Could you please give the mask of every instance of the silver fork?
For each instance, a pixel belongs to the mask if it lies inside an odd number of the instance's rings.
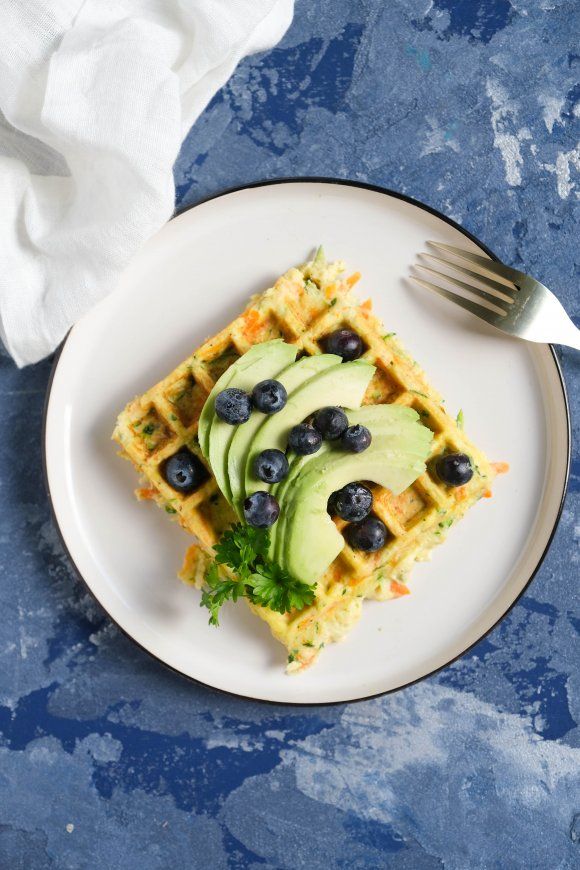
[[[451,245],[431,241],[427,243],[445,255],[423,254],[429,259],[460,274],[463,280],[422,264],[415,264],[416,268],[451,286],[470,293],[477,297],[477,302],[414,275],[410,277],[422,286],[459,305],[505,333],[530,341],[561,344],[580,349],[580,330],[575,326],[554,294],[542,284],[524,273],[491,259]],[[464,262],[454,262],[449,255]]]

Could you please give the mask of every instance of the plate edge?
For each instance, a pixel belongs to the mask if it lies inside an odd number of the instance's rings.
[[[394,688],[371,694],[331,701],[283,701],[246,695],[206,683],[172,666],[145,647],[120,625],[103,605],[84,578],[72,557],[57,519],[49,483],[46,439],[48,416],[53,383],[61,356],[72,331],[73,325],[56,350],[47,386],[43,410],[42,427],[42,474],[53,523],[64,551],[77,577],[117,629],[134,644],[168,670],[197,685],[228,696],[275,706],[304,707],[326,707],[367,701],[401,691],[430,678],[456,662],[471,651],[477,644],[490,635],[507,616],[527,591],[542,565],[550,548],[560,522],[568,487],[571,461],[571,418],[567,390],[561,366],[553,344],[548,345],[560,384],[566,415],[566,466],[560,500],[552,528],[543,551],[535,567],[519,593],[509,606],[487,630],[476,640],[450,660],[424,675]],[[500,261],[496,254],[473,234],[451,218],[429,205],[398,191],[365,182],[322,176],[296,176],[257,181],[238,186],[230,187],[174,211],[171,220],[201,205],[228,195],[242,191],[282,184],[305,183],[316,183],[352,187],[390,196],[419,208],[442,220],[458,231],[485,252],[492,260]]]

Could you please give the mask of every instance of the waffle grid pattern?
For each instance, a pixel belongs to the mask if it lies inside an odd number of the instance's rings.
[[[444,539],[450,528],[475,501],[488,494],[495,471],[445,410],[442,398],[429,384],[417,363],[409,357],[394,334],[388,333],[372,313],[370,302],[359,303],[350,289],[359,277],[342,278],[343,263],[319,264],[315,260],[298,269],[292,269],[261,296],[254,297],[242,315],[200,347],[161,382],[130,403],[119,416],[113,437],[145,480],[136,496],[153,499],[200,542],[189,548],[180,577],[199,587],[215,543],[236,517],[221,493],[200,451],[196,435],[199,416],[205,399],[222,372],[254,344],[279,337],[299,347],[302,354],[321,354],[325,336],[344,325],[358,333],[365,345],[363,357],[377,367],[365,397],[364,404],[399,403],[414,408],[434,434],[427,472],[397,498],[380,486],[369,484],[374,492],[374,512],[382,519],[390,533],[385,548],[369,555],[346,546],[318,584],[315,604],[299,613],[279,614],[250,605],[288,650],[289,670],[298,670],[312,663],[325,644],[341,639],[360,615],[362,598],[388,599],[409,593],[404,581],[413,562],[429,557],[430,550]],[[189,497],[178,494],[163,480],[163,461],[186,445],[207,468],[207,480]],[[470,454],[477,473],[467,485],[454,489],[444,486],[432,471],[433,459],[446,451]]]

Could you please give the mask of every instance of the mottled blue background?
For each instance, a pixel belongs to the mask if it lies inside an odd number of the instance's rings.
[[[19,371],[1,356],[0,571],[3,620],[0,624],[0,869],[65,868],[232,868],[309,868],[426,868],[571,868],[580,866],[580,696],[578,583],[580,459],[576,448],[570,490],[555,542],[533,586],[500,627],[452,668],[400,694],[360,704],[318,709],[280,708],[220,696],[169,673],[121,636],[77,582],[56,538],[40,474],[42,410],[50,362]],[[506,260],[533,273],[557,293],[578,322],[580,153],[579,12],[578,0],[316,0],[300,0],[293,25],[281,45],[267,55],[246,60],[208,108],[184,144],[175,171],[179,204],[189,204],[227,187],[276,176],[330,174],[382,184],[426,201],[463,224]],[[577,420],[580,356],[565,350],[561,355]]]

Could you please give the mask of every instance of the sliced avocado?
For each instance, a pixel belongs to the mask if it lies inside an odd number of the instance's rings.
[[[396,404],[388,405],[373,405],[365,406],[355,410],[346,409],[349,425],[362,424],[371,431],[373,438],[399,432],[399,421],[413,422],[419,419],[417,412],[405,406]],[[272,487],[271,492],[277,499],[280,505],[284,505],[288,494],[293,486],[297,477],[309,461],[319,458],[332,449],[336,457],[346,455],[340,450],[340,445],[325,441],[317,453],[306,456],[289,455],[290,468],[288,474],[284,480]],[[270,558],[281,563],[283,559],[283,542],[285,530],[285,510],[270,531]]]
[[[272,495],[277,499],[280,505],[284,504],[288,494],[296,478],[307,463],[316,457],[319,457],[331,450],[331,442],[323,442],[320,449],[317,453],[306,456],[298,456],[292,453],[288,454],[288,458],[290,465],[287,477],[282,481],[271,488]],[[281,512],[279,519],[270,529],[270,541],[269,558],[281,564],[283,563],[282,544],[284,537],[284,516]]]
[[[271,559],[277,562],[283,567],[286,563],[286,548],[289,531],[289,525],[288,521],[293,515],[293,505],[295,497],[298,497],[298,486],[300,486],[300,498],[308,498],[303,493],[302,484],[306,473],[310,468],[305,469],[308,460],[314,457],[297,457],[292,463],[289,474],[284,483],[284,489],[279,489],[273,493],[281,506],[281,512],[279,520],[271,529],[269,554]],[[381,484],[381,481],[368,475],[364,476],[361,469],[356,477],[356,474],[334,488],[332,492],[351,482],[363,480],[372,480]],[[333,468],[333,464],[340,457],[345,460],[346,454],[335,454],[327,460],[329,460],[328,466],[323,466],[322,474],[329,473]],[[399,441],[399,456],[394,457],[395,465],[398,466],[398,459],[403,450]],[[317,458],[318,464],[312,468],[313,471],[320,470],[320,464],[323,460]],[[393,447],[393,435],[387,435],[383,438],[390,438],[389,446]],[[387,442],[375,433],[375,441],[378,437],[383,445]],[[389,458],[389,454],[385,452],[384,462]]]
[[[416,420],[399,421],[396,431],[382,435],[375,434],[371,446],[361,454],[335,454],[332,450],[304,465],[298,472],[281,503],[282,526],[277,530],[277,552],[280,556],[280,564],[296,578],[309,583],[315,582],[336,557],[344,545],[343,538],[327,513],[327,501],[332,492],[355,480],[371,480],[389,489],[395,494],[402,493],[425,469],[426,462],[433,433]]]
[[[215,384],[208,396],[201,412],[198,425],[198,438],[201,451],[207,459],[209,455],[209,433],[214,415],[215,401],[218,394],[229,386],[230,382],[237,372],[242,371],[249,365],[262,358],[269,353],[269,348],[273,346],[283,344],[282,338],[252,346],[247,352],[228,368],[223,373]]]
[[[257,383],[268,378],[274,378],[294,360],[297,352],[296,347],[279,340],[256,346],[241,357],[231,368],[235,370],[227,385],[228,388],[237,388],[250,392]],[[218,418],[214,411],[207,439],[208,443],[208,458],[219,488],[230,503],[232,499],[227,470],[227,453],[237,427],[231,425]],[[263,352],[253,354],[250,360],[247,359],[251,351],[261,347]]]
[[[245,497],[245,471],[248,452],[252,442],[258,430],[268,418],[262,412],[254,411],[247,423],[237,427],[229,447],[227,458],[227,470],[233,506],[242,518],[242,503]],[[332,354],[324,354],[311,357],[305,357],[291,364],[275,378],[285,387],[289,396],[298,387],[314,376],[328,368],[341,362],[340,357]]]
[[[247,456],[245,474],[245,490],[247,495],[264,488],[264,484],[254,476],[253,469],[255,457],[266,448],[286,450],[289,431],[293,426],[298,424],[319,408],[329,405],[339,405],[349,407],[359,407],[376,368],[363,360],[356,360],[351,362],[337,364],[311,378],[291,393],[283,410],[268,418],[258,430]]]

